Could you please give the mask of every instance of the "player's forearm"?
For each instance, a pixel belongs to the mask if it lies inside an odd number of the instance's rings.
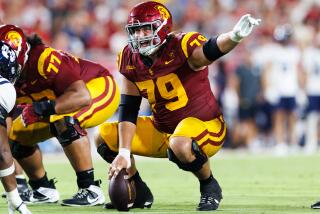
[[[227,32],[229,33],[225,33],[218,36],[217,41],[217,45],[220,51],[225,54],[229,52],[235,47],[236,47],[238,43],[231,40],[230,36],[231,32]]]
[[[66,89],[64,93],[55,100],[55,111],[57,114],[70,113],[78,110],[84,107],[86,107],[90,105],[92,101],[91,98],[90,94],[84,82],[85,81],[80,80],[73,83]]]
[[[69,91],[58,97],[55,101],[55,110],[57,114],[71,113],[80,109],[86,107],[90,105],[92,100],[91,99],[89,92],[85,91],[80,92],[76,91]]]
[[[136,129],[136,124],[127,121],[123,121],[118,124],[119,140],[119,148],[124,148],[130,150],[131,150],[131,143],[133,139]]]

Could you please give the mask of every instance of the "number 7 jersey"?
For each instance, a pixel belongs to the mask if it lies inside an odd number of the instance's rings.
[[[208,67],[198,71],[192,70],[189,66],[187,60],[190,56],[195,48],[202,45],[207,39],[197,32],[173,34],[168,38],[166,43],[158,51],[158,56],[150,68],[145,65],[139,53],[133,53],[128,45],[119,53],[118,60],[118,65],[120,73],[124,75],[127,79],[133,82],[137,87],[141,96],[148,99],[152,110],[156,128],[160,131],[167,133],[172,133],[180,121],[188,117],[194,117],[204,121],[212,120],[222,114],[217,102],[211,90],[208,75]]]

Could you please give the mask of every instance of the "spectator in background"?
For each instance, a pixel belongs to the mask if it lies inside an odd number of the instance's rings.
[[[319,138],[320,108],[320,33],[315,33],[313,38],[303,52],[303,70],[305,75],[304,80],[304,88],[306,93],[308,97],[308,103],[306,111],[307,116],[306,117],[305,147],[304,149],[306,154],[311,154],[316,152],[318,147]]]
[[[239,102],[238,115],[239,121],[236,125],[233,137],[234,143],[244,143],[245,146],[252,149],[256,149],[258,145],[258,132],[256,124],[256,116],[259,100],[258,102],[258,97],[260,93],[260,81],[261,73],[259,68],[254,66],[252,62],[252,56],[250,52],[247,48],[242,48],[240,59],[241,57],[241,64],[237,66],[235,71],[236,81],[236,90],[239,98]]]

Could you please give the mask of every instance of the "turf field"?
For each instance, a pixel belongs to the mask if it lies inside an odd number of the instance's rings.
[[[217,213],[255,213],[275,213],[279,214],[288,213],[320,213],[309,208],[310,204],[320,198],[320,154],[309,156],[292,156],[284,158],[278,158],[266,155],[248,155],[244,153],[223,151],[218,156],[211,159],[212,167],[215,176],[219,181],[222,187],[224,198]],[[155,202],[151,209],[135,209],[131,212],[146,213],[196,213],[195,208],[199,199],[198,183],[194,177],[190,174],[178,169],[174,164],[166,160],[158,159],[139,159],[137,163],[140,169],[140,173],[151,189],[155,198]],[[56,157],[47,157],[45,160],[49,177],[56,177],[58,181],[56,185],[61,194],[61,198],[65,198],[70,196],[76,192],[75,176],[64,155]],[[97,207],[80,208],[62,207],[58,204],[50,205],[37,205],[29,206],[33,213],[43,213],[47,214],[68,213],[117,213]],[[96,177],[104,179],[102,185],[107,197],[107,179],[106,181],[107,169],[105,163],[98,158],[95,162]],[[8,213],[4,199],[0,199],[0,213]]]

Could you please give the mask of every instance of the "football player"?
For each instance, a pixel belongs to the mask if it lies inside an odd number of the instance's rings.
[[[9,137],[13,143],[12,150],[13,155],[21,165],[29,178],[29,183],[33,190],[27,202],[33,203],[58,202],[59,194],[55,187],[53,179],[49,180],[42,162],[42,155],[37,143],[53,137],[57,138],[76,173],[77,179],[78,191],[72,198],[63,200],[61,204],[68,206],[92,206],[104,203],[105,198],[99,185],[99,181],[94,181],[94,173],[88,137],[85,129],[99,125],[109,118],[117,109],[120,98],[120,92],[113,78],[107,69],[96,63],[75,57],[65,52],[50,47],[44,44],[38,36],[27,37],[21,28],[13,25],[1,25],[0,30],[0,39],[7,43],[15,50],[21,70],[21,74],[15,86],[17,93],[17,110],[13,113],[18,115],[13,121]]]
[[[17,189],[17,185],[14,173],[15,169],[15,165],[11,154],[10,147],[8,142],[7,125],[6,121],[8,114],[13,108],[15,104],[16,98],[16,93],[13,85],[19,75],[19,68],[16,55],[13,49],[8,45],[2,41],[0,41],[0,175],[1,181],[3,185],[8,202],[9,214],[14,213],[15,209],[16,210],[24,214],[31,214],[26,205],[25,205],[20,197]]]
[[[167,158],[183,170],[191,172],[199,179],[201,198],[197,209],[203,211],[217,209],[222,198],[222,191],[210,168],[208,158],[216,154],[221,147],[226,135],[226,125],[216,100],[209,86],[208,73],[208,65],[234,48],[242,39],[250,34],[255,26],[261,21],[252,17],[248,14],[243,16],[231,31],[209,39],[197,32],[179,33],[172,32],[172,16],[168,9],[160,3],[150,1],[136,5],[130,12],[126,28],[129,38],[128,45],[120,52],[118,62],[119,70],[123,77],[123,87],[119,109],[119,122],[113,123],[105,123],[101,125],[96,140],[98,151],[105,160],[111,163],[109,170],[109,177],[116,176],[120,169],[127,168],[129,175],[136,182],[137,196],[134,207],[152,206],[153,198],[149,189],[141,179],[133,161],[132,154],[161,158]],[[142,97],[148,98],[152,111],[152,117],[137,117]],[[107,208],[112,208],[111,204],[107,204]]]

